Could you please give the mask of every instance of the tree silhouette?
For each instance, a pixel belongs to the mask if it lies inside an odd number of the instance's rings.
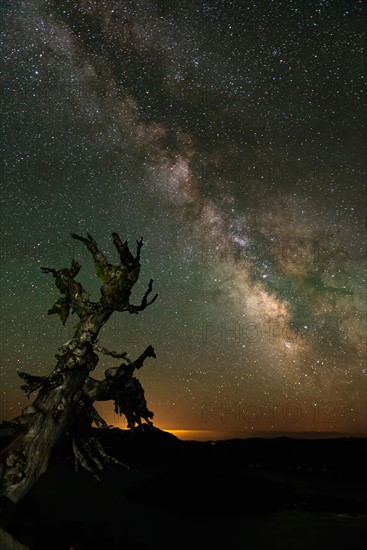
[[[130,304],[131,290],[140,276],[140,254],[143,244],[142,237],[137,243],[136,257],[131,254],[127,241],[123,242],[117,233],[112,233],[113,241],[121,261],[117,266],[109,263],[90,234],[85,237],[74,234],[70,235],[85,245],[92,255],[97,276],[102,280],[100,301],[93,302],[89,294],[75,278],[82,267],[73,259],[70,268],[56,269],[45,267],[41,268],[44,273],[52,273],[61,296],[47,313],[58,315],[64,325],[70,314],[76,313],[79,319],[73,338],[62,346],[56,357],[56,364],[50,375],[43,377],[35,376],[22,372],[18,373],[24,382],[22,388],[28,396],[35,391],[39,391],[36,400],[22,411],[21,415],[6,423],[5,432],[11,434],[10,442],[2,454],[2,474],[0,494],[15,503],[22,499],[47,468],[50,455],[56,443],[67,431],[71,434],[76,467],[83,467],[97,477],[106,466],[115,465],[127,466],[106,454],[91,428],[93,420],[98,428],[106,428],[107,424],[93,406],[93,402],[99,400],[115,400],[115,412],[127,416],[129,429],[140,423],[142,418],[151,425],[152,412],[147,409],[143,390],[139,382],[132,374],[142,366],[146,357],[156,357],[151,345],[133,362],[128,358],[126,352],[120,353],[107,350],[96,343],[99,332],[114,311],[137,314],[153,303],[158,295],[148,299],[153,289],[151,280],[139,306]],[[105,370],[105,380],[99,381],[89,376],[99,361],[98,353],[106,354],[123,361],[120,365]]]

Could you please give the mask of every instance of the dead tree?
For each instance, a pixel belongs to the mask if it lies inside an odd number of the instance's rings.
[[[98,352],[114,353],[96,345],[99,332],[114,311],[136,314],[154,302],[158,295],[149,300],[153,282],[151,279],[140,305],[130,304],[131,291],[139,276],[140,270],[140,254],[143,243],[142,238],[137,243],[136,257],[131,254],[127,242],[123,242],[117,233],[112,233],[113,240],[121,261],[117,266],[109,263],[90,234],[86,238],[74,234],[70,235],[84,244],[92,254],[97,276],[102,280],[101,297],[98,302],[91,301],[89,294],[75,278],[81,267],[74,259],[70,268],[61,269],[41,268],[43,272],[52,274],[61,296],[47,313],[58,315],[64,325],[71,313],[76,313],[80,319],[73,338],[61,347],[61,353],[56,355],[56,365],[47,377],[36,377],[23,372],[18,373],[26,383],[21,387],[28,395],[37,390],[38,395],[32,404],[26,407],[19,416],[10,422],[17,435],[7,448],[3,458],[0,494],[15,503],[21,500],[39,478],[47,469],[49,458],[55,445],[68,430],[74,431],[73,448],[77,464],[96,474],[108,465],[119,462],[106,454],[98,441],[88,429],[93,419],[99,427],[106,425],[92,405],[93,401],[104,397],[118,402],[121,385],[95,381],[91,378],[86,382],[99,361]],[[138,369],[146,357],[156,357],[150,345],[134,363],[128,360],[125,353],[115,354]],[[116,374],[115,383],[121,375],[122,367]],[[115,378],[110,371],[110,378]]]

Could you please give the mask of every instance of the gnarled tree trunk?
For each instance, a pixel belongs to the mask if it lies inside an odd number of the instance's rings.
[[[48,377],[37,377],[22,373],[17,373],[27,382],[22,388],[29,394],[38,389],[38,395],[34,402],[23,410],[21,415],[11,422],[12,426],[19,429],[19,433],[3,454],[3,472],[0,490],[0,494],[15,503],[21,500],[47,468],[51,452],[58,441],[76,422],[78,415],[84,414],[84,407],[88,402],[87,395],[82,392],[90,372],[95,369],[99,359],[95,351],[97,338],[100,330],[110,317],[114,311],[127,311],[131,313],[137,313],[155,301],[157,295],[150,301],[146,300],[152,289],[151,281],[140,305],[136,306],[129,303],[132,288],[139,276],[140,268],[140,250],[142,246],[142,238],[137,244],[137,254],[134,258],[129,250],[127,243],[123,243],[118,235],[114,232],[113,240],[120,257],[120,264],[116,266],[109,264],[92,237],[85,238],[72,234],[72,237],[84,243],[93,256],[97,275],[104,283],[101,289],[101,298],[98,303],[90,301],[89,295],[74,278],[81,268],[73,259],[71,268],[58,270],[42,268],[45,273],[52,273],[61,296],[50,310],[49,314],[58,313],[64,325],[70,312],[76,312],[81,320],[73,338],[62,347],[55,367]],[[103,466],[103,462],[114,461],[99,448],[96,442],[87,451],[99,453],[94,462],[100,471]],[[83,457],[75,445],[76,457],[83,466]],[[94,400],[89,397],[89,404]]]

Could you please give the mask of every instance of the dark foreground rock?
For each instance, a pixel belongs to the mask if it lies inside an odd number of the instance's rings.
[[[16,506],[3,506],[2,526],[18,540],[32,550],[50,549],[57,550],[106,548],[110,549],[170,547],[185,548],[190,546],[282,549],[325,548],[363,548],[367,535],[367,497],[366,486],[367,440],[350,438],[318,441],[293,440],[288,438],[236,440],[209,442],[181,441],[171,434],[152,428],[131,430],[99,430],[97,434],[107,453],[132,466],[130,470],[119,468],[106,472],[99,483],[86,472],[74,473],[70,441],[66,437],[55,451],[48,471],[26,497]]]

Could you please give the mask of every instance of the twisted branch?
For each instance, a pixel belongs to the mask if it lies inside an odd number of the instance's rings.
[[[74,278],[79,272],[82,267],[73,259],[70,269],[66,268],[58,270],[47,267],[41,267],[42,273],[51,273],[55,279],[56,285],[62,295],[48,311],[49,315],[54,314],[58,314],[64,326],[69,316],[71,310],[72,313],[76,312],[82,321],[96,309],[96,305],[90,301],[90,296],[79,282],[75,281]]]
[[[131,314],[137,314],[138,312],[143,310],[150,305],[157,299],[158,295],[158,292],[153,298],[153,299],[148,302],[147,298],[152,291],[152,287],[153,281],[152,278],[149,283],[148,288],[142,299],[141,305],[138,306],[130,304],[127,309]]]

